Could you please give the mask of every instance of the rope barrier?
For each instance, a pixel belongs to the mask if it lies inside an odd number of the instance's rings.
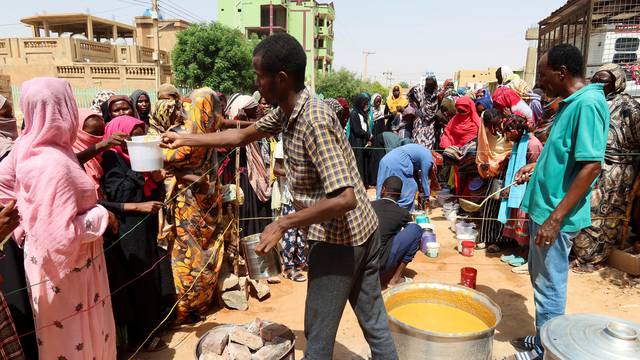
[[[609,152],[605,152],[605,157],[606,155],[613,156],[640,156],[640,152],[629,152],[625,153]],[[370,147],[351,147],[352,149],[369,150],[387,150],[387,148],[382,147]],[[488,153],[493,152],[489,150],[485,151],[479,151],[475,150],[473,151],[468,151],[467,154]],[[446,151],[443,149],[427,149],[433,152],[443,153]],[[539,154],[542,152],[530,152],[535,154]]]
[[[168,313],[162,321],[152,330],[141,344],[136,350],[129,358],[129,360],[133,359],[140,351],[144,345],[163,324],[168,320],[175,309],[185,296],[191,292],[197,281],[201,276],[204,271],[210,264],[214,257],[216,257],[216,254],[211,254],[206,263],[198,273],[195,278],[193,278],[191,286],[187,289],[184,293],[174,304],[171,308]],[[224,236],[229,229],[233,223],[233,221],[230,221],[227,227],[221,235],[224,239]]]
[[[174,196],[164,202],[163,205],[165,206],[174,200],[192,187],[196,183],[217,168],[230,156],[237,150],[233,149],[220,161],[218,162],[216,166],[213,166],[199,177],[196,181],[188,185]],[[101,252],[89,260],[92,262],[104,255],[106,252],[112,248],[151,217],[153,215],[157,215],[149,213],[142,220],[134,225],[131,229],[114,241]],[[49,278],[34,284],[30,284],[24,287],[13,290],[4,295],[6,297],[14,295],[22,291],[27,290],[33,287],[44,284],[51,281]],[[71,271],[72,272],[81,270],[81,268],[76,268]]]

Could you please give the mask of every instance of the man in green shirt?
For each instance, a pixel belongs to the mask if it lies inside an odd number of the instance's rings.
[[[531,243],[529,257],[529,271],[534,291],[534,301],[536,308],[536,336],[512,341],[514,347],[528,351],[533,350],[531,358],[542,357],[539,333],[543,325],[551,319],[564,314],[566,305],[566,294],[569,263],[568,259],[573,239],[580,230],[591,225],[589,194],[593,184],[600,173],[605,150],[610,117],[608,107],[601,84],[586,85],[583,76],[584,70],[583,57],[579,49],[571,45],[563,44],[554,47],[544,54],[538,64],[539,84],[549,98],[559,97],[563,98],[546,144],[537,162],[523,167],[516,177],[529,182],[520,209],[529,214]]]

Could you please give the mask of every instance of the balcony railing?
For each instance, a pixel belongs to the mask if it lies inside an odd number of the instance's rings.
[[[20,64],[50,64],[51,62],[64,63],[80,62],[95,63],[153,63],[153,49],[134,45],[117,46],[88,40],[67,38],[12,38],[8,39],[0,39],[0,63],[15,65]],[[169,58],[167,52],[161,51],[160,58],[164,64],[169,64]]]

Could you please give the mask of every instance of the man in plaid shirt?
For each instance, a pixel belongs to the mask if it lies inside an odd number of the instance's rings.
[[[253,65],[257,75],[260,94],[272,103],[279,105],[279,109],[247,128],[202,135],[168,133],[163,136],[164,146],[172,148],[183,146],[240,146],[281,132],[283,137],[286,173],[296,212],[278,219],[265,228],[255,252],[266,254],[277,244],[287,230],[293,228],[308,228],[309,263],[309,280],[305,311],[305,334],[307,341],[305,359],[331,359],[337,330],[347,299],[351,304],[371,349],[373,359],[398,359],[388,326],[386,312],[381,295],[378,267],[378,251],[380,247],[377,218],[368,200],[356,166],[355,158],[334,112],[321,100],[311,95],[304,85],[306,54],[296,39],[287,34],[277,34],[263,40],[254,51]]]

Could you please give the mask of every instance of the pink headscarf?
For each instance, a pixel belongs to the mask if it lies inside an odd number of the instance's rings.
[[[105,132],[103,138],[105,140],[109,139],[114,133],[119,132],[126,133],[130,136],[135,127],[140,126],[144,129],[144,122],[134,117],[126,115],[122,115],[112,119],[105,127]],[[116,152],[124,158],[129,162],[129,155],[122,150],[121,146],[114,146],[109,150]]]
[[[81,152],[96,144],[100,143],[103,139],[102,137],[90,134],[83,130],[84,124],[87,119],[92,116],[97,116],[102,118],[102,115],[90,109],[79,109],[79,120],[77,138],[73,145],[73,151],[77,153]],[[98,155],[85,163],[84,162],[83,166],[87,174],[91,177],[95,184],[96,192],[98,199],[102,199],[102,195],[100,191],[100,182],[103,172],[101,165],[101,156]]]
[[[21,218],[21,227],[28,235],[25,247],[30,253],[43,258],[42,267],[47,271],[60,273],[70,270],[87,261],[81,251],[82,242],[78,240],[74,221],[76,217],[94,208],[97,201],[94,184],[79,164],[71,146],[75,143],[78,126],[78,111],[71,87],[68,82],[55,78],[35,78],[22,84],[21,106],[26,124],[25,130],[17,140],[11,153],[0,165],[0,202],[15,199]]]
[[[141,126],[144,130],[145,126],[145,123],[137,118],[126,115],[120,116],[113,119],[106,125],[103,139],[107,139],[117,132],[121,132],[130,135],[135,127]],[[145,181],[144,190],[145,196],[150,196],[152,191],[158,186],[150,177],[149,173],[143,173]],[[114,146],[109,150],[115,152],[125,159],[129,164],[130,158],[128,154],[124,152],[121,146]]]
[[[478,136],[478,132],[481,120],[477,113],[474,101],[469,96],[463,96],[456,100],[455,106],[458,113],[451,119],[445,128],[441,140],[440,145],[442,148],[446,148],[450,146],[455,146],[462,147],[470,141]]]
[[[510,108],[518,104],[522,100],[518,94],[512,89],[508,87],[499,87],[494,93],[493,98],[493,102],[494,106],[497,110],[501,112],[505,108]]]

